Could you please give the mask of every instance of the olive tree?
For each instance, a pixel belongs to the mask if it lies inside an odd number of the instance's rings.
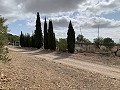
[[[111,39],[113,38],[104,38],[103,43],[104,46],[110,50],[112,49],[110,48],[113,48],[115,44],[113,40]]]

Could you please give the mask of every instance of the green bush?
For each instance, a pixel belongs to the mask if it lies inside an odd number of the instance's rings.
[[[101,45],[102,47],[103,42],[103,38],[101,37],[97,38],[94,39],[94,43],[96,47],[96,48],[100,49]]]
[[[67,48],[67,40],[65,39],[59,39],[58,45],[59,51],[66,52]]]
[[[7,26],[4,26],[4,24],[6,20],[7,19],[5,19],[2,17],[0,17],[0,60],[3,60],[1,61],[6,62],[10,60],[8,56],[7,55],[8,50],[9,49],[5,48],[5,46],[7,43]]]
[[[111,39],[113,38],[104,38],[103,43],[104,46],[110,50],[114,47],[115,44],[113,40]]]
[[[6,63],[6,62],[11,60],[8,56],[8,54],[7,56],[8,50],[6,48],[2,47],[1,49],[0,47],[0,60],[1,60]]]

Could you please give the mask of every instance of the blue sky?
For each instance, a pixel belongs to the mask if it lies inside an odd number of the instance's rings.
[[[103,17],[109,19],[119,20],[120,22],[120,11],[116,11],[111,13],[100,15]]]
[[[35,28],[36,12],[40,12],[42,27],[42,31],[43,29],[44,18],[47,17],[47,21],[49,21],[49,19],[53,19],[54,31],[56,35],[56,38],[66,38],[66,36],[68,28],[69,21],[71,20],[73,24],[74,29],[76,33],[76,37],[79,33],[80,35],[80,26],[81,28],[82,34],[87,38],[93,41],[93,39],[97,37],[97,28],[99,23],[100,29],[100,36],[105,38],[106,37],[110,37],[114,39],[116,41],[114,42],[119,42],[120,36],[120,1],[118,0],[0,0],[0,15],[1,15],[7,18],[9,20],[5,23],[9,25],[8,26],[11,34],[20,35],[20,32],[23,31],[23,33],[28,33],[32,34],[33,31],[34,33]]]

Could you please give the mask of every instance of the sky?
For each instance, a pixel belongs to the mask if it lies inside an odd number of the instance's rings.
[[[66,38],[67,36],[67,34],[68,26],[71,19],[76,35],[77,37],[77,35],[82,33],[83,36],[88,39],[92,41],[93,41],[94,38],[97,38],[98,34],[98,24],[99,26],[100,37],[107,38],[105,37],[109,37],[112,38],[115,42],[119,42],[120,40],[120,1],[118,0],[0,0],[0,15],[1,15],[8,19],[6,23],[8,26],[9,33],[16,35],[20,35],[20,32],[32,34],[34,32],[35,28],[36,17],[36,13],[39,12],[40,14],[42,26],[42,32],[43,30],[43,25],[45,17],[47,18],[47,22],[51,19],[53,22],[54,31],[57,39],[60,38]],[[81,32],[80,30],[81,27]]]

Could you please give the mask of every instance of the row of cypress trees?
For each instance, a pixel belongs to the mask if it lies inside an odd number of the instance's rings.
[[[25,36],[21,31],[20,39],[20,43],[21,47],[34,47],[39,49],[42,48],[43,44],[44,45],[44,49],[56,50],[56,43],[55,34],[53,30],[53,25],[52,20],[49,20],[49,24],[47,27],[47,22],[45,17],[44,28],[44,38],[42,34],[41,24],[39,12],[37,12],[36,27],[36,29],[33,35],[31,37],[29,34],[25,34]],[[67,46],[68,52],[73,53],[74,53],[75,45],[75,32],[72,25],[71,21],[70,21],[68,29],[67,38]]]
[[[20,43],[21,47],[34,47],[33,43],[34,39],[33,41],[33,36],[31,36],[28,34],[23,34],[21,31],[20,39]]]
[[[34,47],[39,49],[42,48],[43,44],[43,41],[44,43],[44,49],[56,50],[56,46],[55,33],[53,31],[53,27],[52,20],[49,20],[49,26],[47,29],[47,22],[45,17],[44,28],[44,40],[43,39],[42,31],[41,26],[41,24],[39,12],[37,14],[36,25],[36,27],[35,31],[31,37],[29,34],[23,34],[21,30],[20,41],[21,48],[22,47]]]
[[[49,20],[49,26],[47,30],[47,22],[45,17],[44,28],[44,49],[56,50],[56,46],[55,33],[53,31],[53,25],[52,20]]]

